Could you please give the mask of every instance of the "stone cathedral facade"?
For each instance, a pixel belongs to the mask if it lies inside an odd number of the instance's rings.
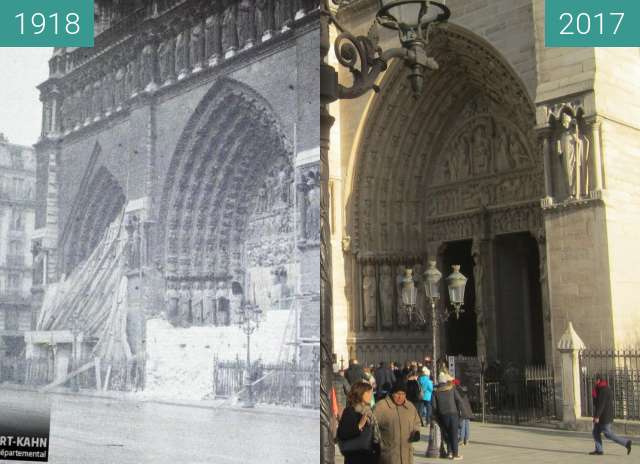
[[[640,158],[640,56],[637,49],[545,48],[543,0],[447,1],[452,13],[449,25],[432,33],[428,52],[439,63],[439,70],[427,73],[423,94],[415,100],[403,65],[394,62],[380,79],[380,92],[334,104],[330,110],[336,121],[331,137],[330,161],[334,350],[338,359],[356,357],[365,362],[418,359],[431,352],[430,306],[426,305],[422,276],[428,261],[435,260],[445,278],[454,263],[469,280],[461,319],[451,318],[440,327],[441,351],[526,364],[557,364],[557,343],[570,321],[589,348],[612,348],[640,344],[640,313],[634,293],[640,282],[634,268],[640,253],[635,238],[640,221],[639,184]],[[377,9],[372,0],[355,0],[337,10],[340,23],[356,35],[368,33]],[[401,305],[400,280],[406,267],[412,267],[418,289],[417,310],[425,313],[427,324],[411,323]],[[396,35],[378,30],[382,49],[400,46]],[[345,83],[349,73],[333,59]]]
[[[299,309],[300,337],[312,344],[318,337],[319,239],[319,155],[317,50],[319,37],[317,3],[303,0],[245,1],[155,0],[130,2],[96,1],[96,32],[94,49],[55,49],[50,62],[50,78],[39,87],[43,104],[42,136],[37,145],[37,211],[34,250],[39,268],[34,270],[34,311],[38,313],[46,287],[67,277],[89,257],[111,223],[124,211],[124,223],[135,250],[127,265],[130,271],[128,305],[152,316],[175,304],[183,307],[224,294],[255,301],[265,310],[296,304]]]

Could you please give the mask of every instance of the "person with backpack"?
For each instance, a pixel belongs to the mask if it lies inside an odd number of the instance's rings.
[[[604,455],[601,434],[618,444],[625,447],[628,455],[631,451],[632,444],[631,440],[624,440],[616,435],[613,431],[612,427],[614,416],[613,396],[607,381],[600,374],[596,375],[595,387],[593,392],[594,404],[593,427],[592,433],[595,443],[595,451],[588,453],[591,455]]]

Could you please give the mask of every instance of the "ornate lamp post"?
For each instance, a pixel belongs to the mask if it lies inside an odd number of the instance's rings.
[[[331,11],[328,0],[322,0],[321,7],[320,119],[321,125],[320,157],[321,219],[320,228],[321,284],[320,292],[321,364],[320,406],[321,412],[321,464],[333,464],[335,450],[331,434],[331,407],[329,396],[332,383],[333,344],[332,337],[331,253],[329,228],[328,183],[329,175],[328,154],[330,142],[330,130],[334,120],[328,110],[328,105],[339,99],[350,99],[363,95],[371,89],[378,90],[375,83],[380,74],[386,69],[389,61],[394,58],[400,58],[411,71],[409,77],[414,94],[418,95],[422,92],[425,70],[439,68],[434,59],[427,56],[426,49],[431,28],[448,20],[451,12],[444,4],[425,0],[405,0],[401,1],[379,0],[379,10],[375,19],[375,24],[398,31],[401,47],[384,51],[378,46],[375,34],[370,37],[354,36],[341,25]],[[337,61],[351,72],[354,80],[350,88],[338,83],[338,72],[326,62],[330,47],[329,26],[332,22],[339,32],[334,44]]]
[[[247,391],[247,399],[245,403],[245,407],[250,408],[255,407],[255,403],[253,393],[253,388],[251,376],[251,358],[250,345],[252,333],[259,328],[263,313],[260,307],[255,303],[255,294],[253,295],[253,303],[244,300],[238,311],[238,325],[242,331],[246,334],[247,340],[246,365],[244,376],[244,384]]]
[[[467,279],[460,271],[460,265],[452,265],[452,273],[447,278],[447,283],[448,287],[450,304],[453,306],[456,317],[459,320],[460,314],[464,312],[462,308],[464,301],[464,296]]]

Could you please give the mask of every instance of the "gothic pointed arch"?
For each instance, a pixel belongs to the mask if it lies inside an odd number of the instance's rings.
[[[116,217],[120,213],[126,202],[126,197],[121,185],[112,173],[104,166],[97,166],[97,161],[100,151],[99,143],[97,144],[88,166],[84,181],[80,188],[63,233],[63,245],[64,251],[63,272],[68,275],[79,263],[86,259],[97,245],[107,227]]]
[[[361,257],[386,255],[405,256],[425,254],[428,243],[445,239],[467,239],[484,233],[487,226],[497,232],[510,221],[516,229],[530,230],[540,225],[541,215],[531,210],[544,195],[543,161],[535,133],[535,108],[521,79],[497,50],[486,41],[460,26],[452,24],[433,33],[427,52],[438,61],[440,69],[427,75],[423,95],[416,100],[412,94],[405,67],[399,61],[391,65],[383,80],[380,93],[372,97],[359,132],[347,178],[347,233],[351,238],[352,249]],[[479,211],[495,211],[488,225]],[[517,217],[518,205],[528,209],[522,218]]]
[[[183,132],[171,161],[163,190],[159,213],[160,222],[159,253],[158,260],[162,261],[167,279],[183,281],[237,281],[246,288],[245,272],[251,268],[267,269],[291,262],[295,241],[293,237],[294,188],[293,151],[282,130],[282,125],[266,100],[247,85],[225,78],[217,81],[202,99]]]

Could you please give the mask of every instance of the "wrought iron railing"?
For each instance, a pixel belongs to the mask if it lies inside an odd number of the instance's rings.
[[[640,349],[606,350],[584,350],[579,353],[581,392],[581,402],[582,416],[591,417],[594,411],[593,390],[598,374],[606,379],[612,391],[614,400],[614,418],[621,419],[640,420]]]
[[[252,366],[250,374],[253,385],[253,394],[256,401],[260,403],[283,405],[319,409],[319,367],[311,365],[302,365],[290,362],[284,362],[277,364],[265,364],[257,363]],[[222,361],[214,360],[214,397],[228,397],[243,394],[245,385],[245,362],[238,359],[234,361]]]

